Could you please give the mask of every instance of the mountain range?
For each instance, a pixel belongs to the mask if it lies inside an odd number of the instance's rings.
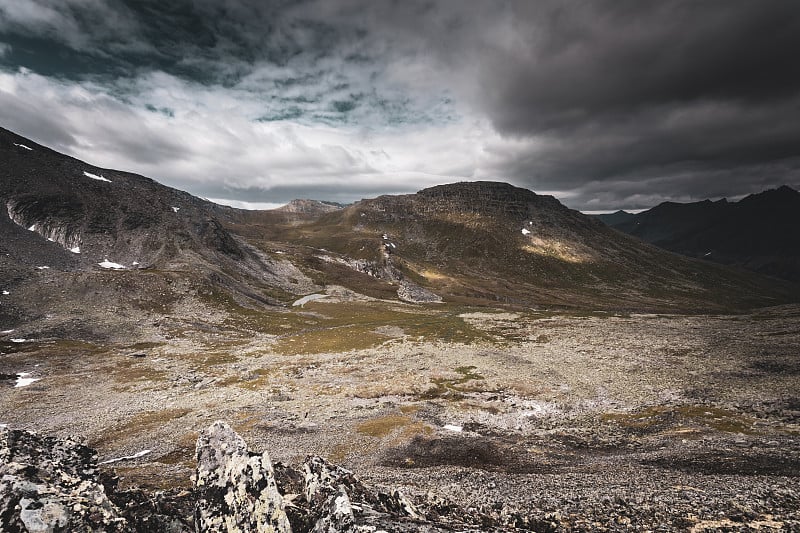
[[[554,198],[502,183],[476,182],[436,186],[413,194],[366,199],[348,206],[305,200],[271,211],[247,211],[217,205],[139,175],[97,167],[61,154],[6,130],[0,130],[0,201],[5,208],[0,214],[0,270],[4,284],[0,317],[6,329],[31,317],[60,316],[62,327],[100,329],[114,308],[114,327],[129,322],[138,309],[173,310],[193,299],[220,293],[244,306],[287,306],[299,297],[334,285],[379,299],[552,309],[687,311],[740,309],[798,300],[798,288],[791,284],[676,255],[609,228],[604,223],[567,208]],[[758,198],[739,203],[760,214]],[[777,223],[765,213],[762,228]],[[771,240],[752,244],[768,249]]]
[[[606,215],[598,215],[598,218],[613,228],[665,249],[688,256],[743,268],[764,274],[796,282],[800,281],[800,192],[786,186],[747,196],[736,202],[730,202],[725,199],[714,201],[708,200],[686,204],[666,202],[641,213],[633,214],[622,211]]]

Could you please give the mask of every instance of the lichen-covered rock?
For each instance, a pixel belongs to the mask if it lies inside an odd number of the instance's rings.
[[[397,291],[398,297],[401,300],[412,303],[438,303],[442,302],[442,298],[434,293],[426,289],[407,280],[400,282],[400,286]]]
[[[272,465],[267,451],[260,455],[249,453],[244,440],[223,422],[219,421],[200,434],[196,446],[197,467],[195,480],[197,497],[195,520],[197,531],[260,532],[273,532],[280,533],[292,531],[284,506],[283,498],[278,491]]]
[[[17,531],[33,533],[90,532],[186,533],[193,530],[200,533],[234,532],[355,533],[442,531],[506,531],[530,525],[521,517],[474,508],[466,510],[431,495],[408,498],[397,490],[379,491],[364,485],[353,473],[316,456],[308,456],[301,467],[272,464],[267,453],[257,454],[249,452],[244,440],[223,422],[216,422],[199,436],[196,448],[197,465],[194,489],[158,492],[154,494],[141,489],[118,490],[116,477],[111,470],[98,471],[94,451],[73,441],[42,437],[29,432],[0,428],[0,532]]]
[[[95,531],[116,532],[131,531],[127,521],[116,506],[110,501],[102,484],[97,481],[96,456],[93,450],[69,439],[60,440],[47,437],[42,437],[30,432],[0,428],[0,523],[2,531],[13,531],[50,533],[73,531]]]

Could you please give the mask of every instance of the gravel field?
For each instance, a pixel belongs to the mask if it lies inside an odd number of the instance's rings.
[[[68,335],[69,327],[46,317],[0,337],[0,424],[60,436],[76,436],[98,449],[101,461],[152,450],[139,458],[110,464],[126,483],[166,488],[189,484],[197,433],[215,419],[227,420],[254,450],[268,450],[273,459],[293,464],[314,453],[350,469],[368,484],[402,486],[410,495],[432,492],[466,507],[515,509],[537,518],[541,530],[800,530],[800,357],[800,306],[767,308],[744,315],[701,316],[588,313],[583,315],[363,302],[385,313],[357,331],[334,321],[344,301],[328,297],[285,312],[286,319],[310,323],[284,334],[243,326],[236,315],[193,301],[164,315],[143,315],[138,330],[104,338]],[[24,387],[14,387],[18,373],[39,379]],[[96,320],[114,320],[98,309]]]

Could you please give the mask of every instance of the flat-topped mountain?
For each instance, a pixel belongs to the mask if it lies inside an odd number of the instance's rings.
[[[688,204],[667,202],[618,222],[607,222],[614,228],[666,249],[688,256],[741,267],[764,274],[800,282],[800,193],[787,185],[756,194],[750,195],[737,202],[707,200]]]
[[[555,198],[503,183],[473,182],[436,186],[411,195],[386,196],[360,201],[342,210],[321,215],[314,221],[266,231],[271,239],[337,253],[339,262],[347,260],[377,279],[412,282],[455,302],[497,302],[528,306],[554,306],[608,308],[721,308],[763,301],[780,301],[791,292],[783,285],[673,255],[611,230],[600,222],[562,205]],[[246,227],[249,235],[257,234],[255,223]]]

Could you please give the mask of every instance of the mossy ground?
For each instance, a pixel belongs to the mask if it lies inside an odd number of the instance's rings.
[[[475,371],[478,369],[474,366],[461,366],[454,369],[454,373],[458,375],[458,377],[447,378],[443,377],[436,377],[431,379],[433,386],[418,395],[420,400],[431,400],[440,398],[450,400],[459,400],[464,398],[464,393],[485,390],[485,377]]]
[[[277,337],[270,349],[274,352],[287,355],[342,352],[376,347],[399,336],[385,333],[390,330],[402,333],[401,337],[409,341],[432,342],[438,341],[464,344],[485,343],[497,343],[513,339],[516,332],[500,328],[490,331],[472,325],[459,316],[470,309],[460,306],[443,305],[433,306],[416,306],[380,301],[352,302],[340,302],[312,301],[301,308],[279,309],[256,309],[245,307],[222,294],[215,293],[209,302],[228,313],[225,326],[239,330],[246,330]]]
[[[601,416],[601,420],[605,423],[613,424],[625,430],[638,433],[683,433],[687,434],[698,433],[711,430],[726,433],[737,433],[750,435],[759,433],[754,425],[756,420],[750,416],[727,409],[716,407],[700,405],[685,405],[681,406],[652,406],[633,413],[607,413]]]
[[[98,447],[115,442],[124,442],[139,436],[143,436],[153,432],[157,429],[170,423],[190,413],[191,409],[181,408],[170,408],[160,410],[141,412],[136,414],[128,420],[115,425],[96,438],[91,444]]]

